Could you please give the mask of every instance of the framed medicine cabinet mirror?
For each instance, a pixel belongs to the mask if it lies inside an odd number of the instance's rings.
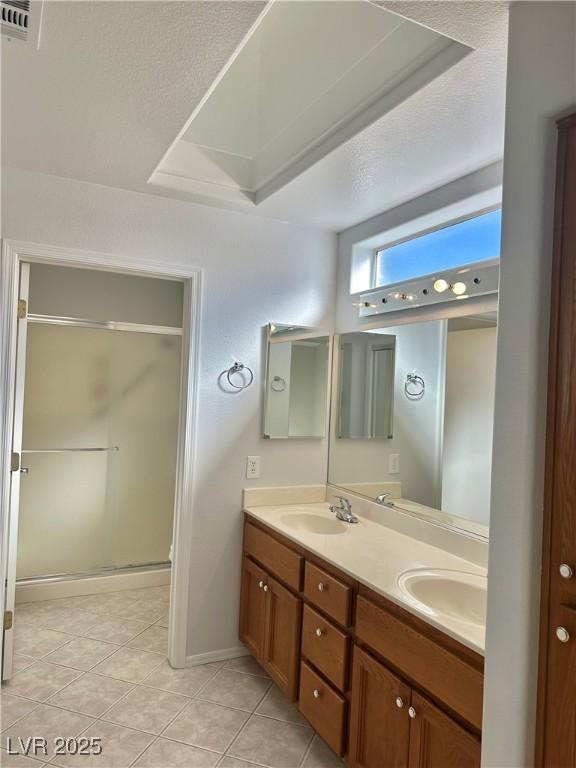
[[[496,354],[497,313],[485,313],[336,335],[334,341],[328,481],[330,485],[374,499],[387,506],[483,537],[488,535]]]
[[[303,438],[323,438],[327,437],[330,346],[330,336],[319,329],[292,325],[269,324],[266,329],[266,368],[264,402],[264,437],[272,439]]]

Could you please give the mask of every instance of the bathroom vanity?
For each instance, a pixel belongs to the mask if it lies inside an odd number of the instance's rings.
[[[434,592],[433,578],[447,574],[443,585],[450,590],[449,574],[461,574],[463,579],[485,579],[485,571],[479,566],[362,517],[356,526],[337,521],[325,503],[294,506],[249,507],[245,510],[240,623],[240,639],[331,748],[355,768],[408,767],[476,768],[480,763],[483,673],[483,625],[453,611],[427,612],[416,591],[405,588],[410,579]],[[461,602],[474,608],[474,585]]]

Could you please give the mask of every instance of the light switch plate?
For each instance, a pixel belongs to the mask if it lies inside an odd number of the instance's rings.
[[[400,474],[400,458],[399,454],[389,454],[389,465],[388,470],[389,474]]]
[[[255,479],[260,477],[260,456],[247,456],[246,475],[246,479]]]

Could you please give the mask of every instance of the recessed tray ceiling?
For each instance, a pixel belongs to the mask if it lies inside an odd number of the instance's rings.
[[[151,184],[224,200],[257,204],[337,147],[374,122],[470,52],[471,48],[364,0],[310,0],[303,2],[277,0],[270,3],[195,111],[149,180]]]

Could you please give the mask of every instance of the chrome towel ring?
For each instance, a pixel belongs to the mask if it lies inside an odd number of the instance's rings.
[[[227,381],[231,387],[237,390],[243,390],[250,386],[254,380],[254,374],[251,368],[240,362],[235,362],[226,372]],[[242,384],[237,384],[232,381],[232,377],[236,374],[243,373],[241,372],[248,371],[248,381],[244,380]]]
[[[413,373],[406,374],[406,379],[404,385],[404,392],[407,398],[411,400],[419,400],[425,395],[425,380],[420,376]]]

